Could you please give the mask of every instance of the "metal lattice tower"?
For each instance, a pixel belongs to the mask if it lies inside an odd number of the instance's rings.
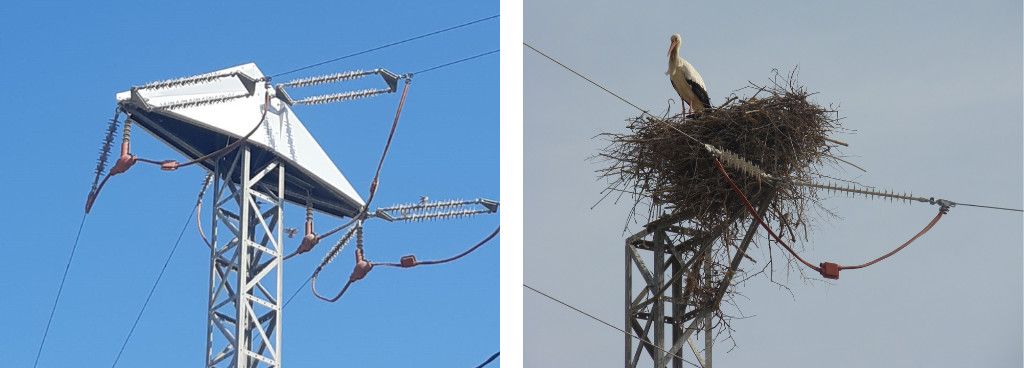
[[[369,197],[365,202],[293,111],[292,106],[336,103],[396,92],[399,79],[407,80],[377,172],[378,176],[394,133],[409,84],[409,75],[399,76],[383,68],[303,78],[273,86],[255,64],[249,63],[205,74],[150,83],[116,94],[118,107],[104,137],[95,178],[85,208],[87,214],[110,177],[123,173],[139,162],[158,166],[166,172],[193,165],[210,171],[196,206],[200,205],[211,175],[214,181],[213,200],[209,240],[200,232],[211,251],[208,295],[206,367],[281,368],[283,261],[293,255],[308,251],[321,239],[348,225],[318,236],[313,233],[312,213],[316,211],[337,217],[353,219],[358,257],[362,257],[362,222],[371,216],[391,222],[413,222],[461,218],[498,212],[498,203],[487,199],[432,201],[423,196],[419,203],[383,207],[372,213],[367,210],[378,182],[375,174]],[[141,158],[131,152],[130,134],[133,123],[188,158],[186,162]],[[306,234],[297,251],[285,257],[283,206],[287,202],[305,207],[307,213]],[[337,83],[375,75],[387,84],[382,88],[333,93],[292,99],[288,91],[304,87]],[[498,228],[488,238],[462,254],[442,260],[417,261],[413,255],[402,257],[401,263],[382,263],[378,265],[404,268],[447,263],[468,254],[498,234]],[[126,114],[121,151],[113,168],[106,170],[120,114]],[[334,258],[352,233],[348,234],[330,251],[317,272]],[[362,258],[356,264],[365,266],[362,275],[349,277],[350,283],[363,277],[374,265]],[[316,273],[311,278],[313,291],[316,296]]]
[[[280,367],[283,258],[282,222],[285,184],[285,165],[275,160],[261,166],[254,166],[249,145],[242,145],[237,151],[218,161],[214,171],[214,200],[211,228],[211,250],[206,367]],[[278,179],[276,185],[270,185],[260,180],[269,173],[275,173]]]
[[[118,111],[127,114],[122,158],[126,163],[111,175],[123,172],[137,161],[159,164],[162,169],[172,171],[191,164],[202,166],[215,176],[209,244],[211,248],[206,366],[242,368],[281,367],[283,244],[283,207],[286,201],[337,217],[354,217],[367,205],[291,109],[292,105],[308,105],[346,101],[395,92],[399,76],[383,69],[306,78],[273,87],[256,65],[250,63],[200,75],[150,83],[117,94]],[[175,161],[141,160],[128,151],[128,120],[133,122],[193,161],[180,165]],[[386,88],[337,93],[292,100],[286,89],[345,81],[377,74],[387,83]],[[99,158],[104,164],[109,153],[117,118],[116,114]],[[87,207],[91,207],[100,185],[94,184]],[[97,168],[97,178],[105,170],[102,162]]]
[[[645,354],[656,368],[667,367],[680,368],[684,366],[684,348],[689,348],[702,368],[711,368],[714,338],[713,313],[719,301],[709,294],[719,296],[731,282],[733,272],[743,257],[756,232],[758,224],[752,221],[731,261],[732,270],[725,275],[717,275],[717,280],[712,279],[711,264],[707,256],[730,222],[706,231],[699,231],[685,226],[685,221],[668,215],[644,225],[643,230],[627,238],[625,242],[625,329],[642,339],[636,346],[631,335],[625,336],[624,366],[628,368],[640,367]],[[693,292],[696,288],[715,289],[715,294]],[[771,196],[767,196],[758,211],[763,215]],[[743,221],[746,217],[744,211],[733,215],[734,221]],[[704,342],[702,350],[692,340],[693,336]],[[640,276],[637,283],[633,281],[636,274]],[[694,272],[698,267],[703,268],[703,272]]]

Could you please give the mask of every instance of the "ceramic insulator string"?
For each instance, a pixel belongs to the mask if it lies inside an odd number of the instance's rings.
[[[315,273],[319,273],[324,267],[333,262],[337,255],[342,251],[345,246],[349,241],[355,232],[356,227],[348,231],[331,249],[324,258],[321,263],[316,270]]]
[[[95,175],[94,181],[92,185],[92,190],[95,191],[100,178],[105,172],[107,163],[112,149],[113,143],[119,123],[119,117],[121,112],[120,108],[117,108],[113,117],[110,121],[104,136],[104,139],[100,149]]]

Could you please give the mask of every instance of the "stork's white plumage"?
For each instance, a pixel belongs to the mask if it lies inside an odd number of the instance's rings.
[[[703,79],[694,67],[687,61],[679,56],[679,50],[681,43],[681,35],[675,34],[670,37],[670,46],[668,54],[669,58],[669,67],[666,73],[669,77],[672,85],[682,100],[698,113],[710,105],[708,94]]]

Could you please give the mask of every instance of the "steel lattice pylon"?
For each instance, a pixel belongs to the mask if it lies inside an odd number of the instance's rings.
[[[215,170],[211,231],[211,254],[206,367],[281,367],[281,334],[283,242],[284,167],[276,158],[255,168],[249,144],[244,144],[235,151],[218,160]],[[277,178],[275,186],[261,180],[269,174]]]
[[[686,222],[668,215],[645,225],[643,230],[627,238],[625,244],[625,329],[642,339],[634,349],[633,336],[626,334],[624,364],[628,368],[639,367],[642,355],[646,351],[655,368],[669,367],[680,368],[684,366],[683,349],[687,344],[699,363],[694,365],[706,368],[712,367],[713,325],[713,313],[717,306],[757,229],[758,224],[752,221],[731,260],[730,269],[725,275],[717,275],[713,281],[707,255],[732,221],[723,223],[709,230],[701,231],[682,226]],[[700,329],[704,346],[702,352],[690,339]],[[772,197],[767,195],[758,212],[762,217]],[[736,221],[743,221],[746,217],[743,211],[731,217]],[[666,325],[670,330],[672,339],[666,342]],[[633,275],[640,274],[640,283],[634,284]],[[698,287],[712,292],[695,293]],[[703,268],[703,272],[697,272],[697,267]],[[643,286],[636,292],[636,285]],[[651,260],[652,269],[646,260]]]

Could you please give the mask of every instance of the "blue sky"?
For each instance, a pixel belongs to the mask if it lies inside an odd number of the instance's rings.
[[[106,119],[110,119],[115,93],[149,81],[190,75],[249,62],[271,74],[498,13],[498,1],[471,1],[347,4],[325,1],[288,5],[280,2],[147,5],[137,2],[75,2],[13,3],[5,6],[0,27],[0,67],[6,71],[0,100],[6,115],[7,138],[0,159],[7,171],[0,187],[8,195],[0,215],[0,285],[5,291],[0,310],[7,318],[0,336],[0,362],[9,367],[31,367],[82,212]],[[283,359],[287,366],[475,366],[499,349],[498,243],[493,242],[455,264],[406,270],[378,269],[354,286],[338,304],[323,303],[304,291],[284,310]],[[170,174],[149,166],[139,165],[111,180],[86,223],[39,366],[109,366],[190,211],[204,172],[196,166]],[[375,204],[414,202],[423,194],[435,198],[498,198],[498,56],[492,55],[415,77]],[[208,252],[191,223],[118,366],[200,366],[205,353]],[[398,100],[398,94],[365,100],[297,109],[298,115],[364,198]],[[381,66],[400,73],[418,70],[498,48],[498,21],[490,21],[291,75],[295,77]],[[409,252],[424,260],[454,255],[485,236],[498,224],[498,215],[445,223],[367,224],[367,253],[373,261],[394,261]],[[285,264],[285,294],[290,294],[314,268],[332,241],[328,239],[312,252]],[[134,136],[133,151],[148,158],[182,158],[140,130]],[[351,269],[351,247],[320,277],[323,289],[340,287]],[[302,228],[302,209],[288,208],[285,226]],[[321,215],[316,226],[322,230],[337,224],[338,220]]]

